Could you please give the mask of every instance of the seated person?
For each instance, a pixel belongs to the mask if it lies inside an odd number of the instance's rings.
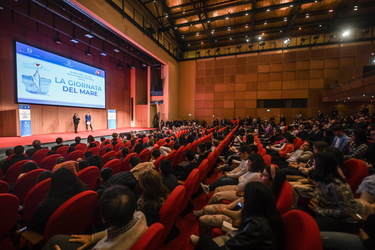
[[[31,161],[30,161],[25,163],[22,169],[22,173],[19,175],[18,179],[19,179],[24,175],[29,172],[33,170],[38,169],[38,166],[35,162]]]
[[[57,144],[50,149],[55,151],[59,148],[66,145],[63,144],[63,139],[60,137],[58,137],[58,139],[57,137],[55,141],[56,143]]]
[[[66,235],[55,235],[48,241],[44,247],[45,250],[56,250],[55,245],[64,250],[83,249],[89,247],[95,249],[130,249],[138,240],[147,229],[146,219],[143,213],[139,211],[136,211],[136,201],[134,193],[127,188],[122,186],[113,186],[104,192],[100,199],[100,209],[103,220],[110,226],[107,230],[90,235],[74,235],[70,236]]]
[[[175,175],[178,176],[177,179],[183,181],[185,181],[188,177],[192,170],[193,171],[196,167],[197,169],[198,165],[195,159],[195,154],[193,150],[187,150],[185,153],[185,159],[188,163],[188,165],[183,167],[183,168],[176,171],[175,170]]]
[[[33,148],[29,149],[26,150],[26,154],[30,157],[32,157],[33,154],[37,151],[41,149],[47,148],[48,149],[47,147],[42,147],[41,142],[40,140],[34,140],[32,144]]]
[[[75,143],[71,144],[70,143],[70,147],[74,147],[73,148],[77,145],[81,143],[81,137],[77,136],[76,138],[75,136]]]
[[[162,181],[164,185],[168,188],[171,193],[179,184],[174,174],[173,176],[172,169],[172,164],[170,160],[162,160],[160,163],[160,171],[162,175]]]
[[[136,157],[131,157],[129,163],[131,167],[130,173],[131,172],[134,176],[138,181],[138,179],[140,174],[146,171],[150,170],[154,170],[155,168],[154,164],[150,162],[142,162],[140,158],[135,156]]]
[[[1,169],[2,169],[4,175],[6,175],[8,168],[14,164],[20,161],[25,160],[30,160],[33,158],[26,156],[28,155],[24,155],[24,147],[20,145],[15,147],[14,146],[13,152],[14,150],[14,156],[7,160],[1,165]]]

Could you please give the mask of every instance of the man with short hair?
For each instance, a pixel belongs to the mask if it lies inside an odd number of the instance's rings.
[[[64,249],[62,250],[79,249],[83,249],[92,246],[92,249],[130,249],[138,240],[147,229],[147,225],[145,215],[141,212],[136,210],[136,199],[134,193],[127,188],[123,186],[116,185],[109,188],[104,192],[100,199],[100,209],[103,220],[111,226],[107,230],[90,235],[74,235],[70,236],[66,235],[57,235],[52,237],[46,244],[43,249],[47,250]],[[55,247],[59,245],[59,249]]]
[[[81,137],[77,136],[76,138],[75,136],[75,143],[74,143],[69,146],[74,147],[77,145],[81,143]]]
[[[45,148],[47,147],[42,147],[41,145],[41,141],[39,140],[34,140],[32,144],[33,148],[28,149],[27,148],[26,153],[29,157],[33,157],[31,156],[37,151]]]
[[[55,151],[62,146],[64,146],[63,141],[64,140],[60,137],[58,137],[57,139],[56,137],[55,143],[56,141],[56,145],[51,148],[51,150]]]
[[[344,130],[342,126],[341,125],[337,125],[333,127],[333,132],[335,136],[332,142],[331,147],[335,147],[340,149],[342,151],[346,145],[347,143],[350,139],[344,132]]]
[[[22,153],[24,153],[24,147],[20,145],[19,145],[15,147],[14,148],[13,150],[15,155],[11,158],[4,162],[1,167],[2,170],[4,175],[6,175],[6,173],[9,167],[13,165],[15,163],[20,161],[25,160],[31,159],[31,157],[26,156]]]

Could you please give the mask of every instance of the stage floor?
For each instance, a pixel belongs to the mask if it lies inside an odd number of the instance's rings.
[[[101,137],[111,138],[112,133],[126,133],[132,131],[144,131],[148,132],[149,131],[154,130],[154,128],[130,127],[126,127],[122,128],[114,129],[96,130],[93,132],[79,131],[78,133],[70,132],[63,133],[41,134],[22,137],[0,137],[0,149],[12,148],[15,146],[20,145],[25,146],[25,149],[30,147],[33,141],[37,139],[41,141],[44,146],[51,147],[47,144],[51,144],[55,145],[55,138],[60,137],[68,144],[70,144],[69,141],[74,141],[75,136],[79,136],[82,138],[82,142],[86,142],[87,136],[90,135],[94,136],[97,141]]]

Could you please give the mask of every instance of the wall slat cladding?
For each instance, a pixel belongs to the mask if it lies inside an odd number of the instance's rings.
[[[372,47],[368,44],[362,44],[348,45],[343,46],[335,45],[305,49],[299,51],[285,50],[284,53],[277,51],[273,54],[260,53],[234,58],[211,60],[212,64],[206,61],[206,65],[214,65],[212,69],[215,73],[214,79],[205,81],[206,91],[212,90],[214,94],[213,106],[205,102],[203,106],[196,106],[196,109],[205,109],[213,112],[218,119],[226,118],[251,116],[269,117],[272,113],[276,117],[280,111],[291,121],[297,111],[301,111],[304,116],[316,116],[316,110],[325,110],[320,95],[325,88],[347,80],[362,73],[362,67],[369,63]],[[294,108],[272,109],[270,113],[263,109],[257,109],[257,99],[284,99],[300,98],[308,98],[308,109]],[[212,114],[208,116],[197,116],[198,119],[212,120]],[[206,69],[206,78],[212,77],[210,71]],[[200,78],[197,78],[197,86],[201,84]],[[236,64],[234,74],[232,62]]]

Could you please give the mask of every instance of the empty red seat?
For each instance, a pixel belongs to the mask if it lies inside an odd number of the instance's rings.
[[[7,193],[2,193],[4,194],[0,194],[0,213],[1,217],[0,222],[0,239],[2,239],[9,235],[13,228],[16,224],[18,216],[18,212],[19,202],[18,198],[15,195]]]
[[[41,149],[37,151],[32,155],[32,159],[39,164],[46,156],[47,158],[47,155],[50,150],[48,149]]]
[[[109,161],[101,168],[103,169],[107,168],[111,168],[112,170],[113,175],[117,174],[120,170],[121,168],[121,164],[122,164],[120,160],[118,159],[114,159]]]
[[[77,161],[78,158],[84,158],[84,152],[80,150],[76,150],[71,152],[65,157],[66,159],[66,161],[73,160],[73,161]]]
[[[56,151],[56,153],[61,155],[65,157],[66,156],[69,149],[69,146],[63,146],[59,147]]]
[[[21,177],[15,182],[14,187],[13,194],[17,196],[20,201],[21,205],[22,204],[25,196],[30,189],[36,185],[39,174],[45,171],[44,169],[35,169],[25,174]]]
[[[60,157],[62,157],[62,155],[58,154],[54,154],[46,157],[39,163],[39,167],[43,169],[52,171],[53,168],[56,164],[56,160]]]
[[[94,166],[89,166],[91,167],[87,167],[78,172],[77,175],[86,185],[88,190],[94,190],[96,186],[97,182],[100,177],[99,171],[98,167]]]

